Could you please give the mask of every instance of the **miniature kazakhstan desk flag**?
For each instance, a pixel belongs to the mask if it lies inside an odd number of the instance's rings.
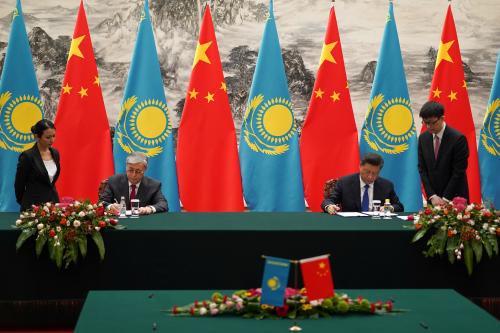
[[[240,159],[244,196],[249,209],[253,211],[304,211],[305,208],[297,129],[292,110],[278,36],[273,11],[273,4],[271,0],[269,6],[269,14],[266,24],[250,91],[247,108],[241,131],[240,144]]]
[[[480,168],[481,179],[482,197],[484,202],[493,204],[496,209],[500,209],[500,118],[500,52],[499,52],[493,84],[491,91],[488,105],[480,135],[478,152]]]
[[[267,256],[266,258],[262,283],[261,304],[273,305],[276,306],[283,306],[285,299],[285,292],[288,282],[288,278],[290,267],[290,260],[281,258]]]
[[[169,115],[164,92],[162,79],[148,7],[148,1],[144,0],[144,8],[140,20],[133,58],[130,68],[119,119],[117,124],[113,150],[115,165],[115,173],[125,172],[126,156],[133,151],[145,153],[149,158],[146,175],[162,182],[162,191],[166,196],[170,211],[180,211],[178,188],[172,131],[172,125]]]
[[[371,93],[368,112],[360,134],[360,148],[361,156],[369,152],[377,153],[384,158],[384,166],[380,175],[394,182],[395,190],[404,206],[406,211],[419,211],[422,207],[422,198],[419,173],[418,172],[418,150],[416,132],[408,91],[393,8],[394,3],[390,2],[388,15]]]
[[[18,0],[12,15],[12,21],[10,35],[0,82],[0,212],[19,211],[14,192],[14,182],[18,158],[20,153],[32,147],[35,141],[30,129],[34,124],[43,118],[43,107],[41,102],[29,43],[24,21],[20,0]]]

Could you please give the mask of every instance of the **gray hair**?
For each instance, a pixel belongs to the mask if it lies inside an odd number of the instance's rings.
[[[148,158],[146,154],[139,152],[132,152],[131,154],[127,156],[126,160],[126,164],[132,164],[143,163],[147,169],[148,162]]]

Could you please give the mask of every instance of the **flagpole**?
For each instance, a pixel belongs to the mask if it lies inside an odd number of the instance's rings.
[[[298,270],[299,260],[295,260],[291,261],[295,264],[294,281],[294,289],[297,290],[298,290]],[[296,320],[294,320],[294,324],[288,329],[291,331],[302,331],[302,329],[298,324]],[[295,302],[295,312],[297,312],[297,308],[298,304],[299,303]]]

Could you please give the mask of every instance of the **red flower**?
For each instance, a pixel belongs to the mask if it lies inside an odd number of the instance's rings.
[[[496,229],[497,236],[499,236],[500,238],[500,227]]]
[[[422,228],[422,224],[418,223],[417,223],[414,225],[416,230],[420,230]]]
[[[448,229],[447,232],[447,234],[448,238],[452,238],[454,235],[453,231],[452,229]]]
[[[109,219],[110,224],[114,226],[118,224],[118,221],[115,219]]]
[[[407,218],[408,221],[413,221],[415,218],[415,216],[413,215],[409,215]]]
[[[62,220],[61,218],[60,225],[65,226],[66,226],[67,222],[67,220],[63,218]]]
[[[194,302],[194,306],[197,307],[198,307],[199,302],[197,301],[199,300],[195,300]]]
[[[40,214],[43,218],[44,217],[46,216],[46,212],[42,210]]]
[[[205,301],[202,302],[203,306],[203,307],[207,308],[208,306],[207,302]]]
[[[362,300],[363,302],[363,297],[362,296],[358,296],[357,299],[358,304],[361,304]]]
[[[195,309],[196,308],[192,307],[190,309],[190,315],[193,316],[195,315]]]
[[[289,307],[286,303],[284,306],[280,307],[275,307],[277,316],[282,317],[286,317],[289,309]]]
[[[371,303],[370,306],[370,311],[371,313],[375,313],[376,308],[374,303]]]
[[[101,221],[98,222],[99,227],[103,228],[106,227],[106,222],[101,220]]]
[[[100,217],[103,216],[104,216],[104,211],[105,211],[104,207],[98,207],[96,210],[96,216]]]
[[[224,294],[223,303],[226,303],[228,298],[228,297],[229,296],[225,295]]]
[[[426,216],[427,215],[431,215],[432,214],[432,210],[430,208],[426,208],[424,212]]]
[[[54,236],[55,238],[56,233],[54,229],[51,229],[49,232],[49,237],[53,238]]]
[[[390,301],[389,300],[386,304],[386,308],[385,306],[387,312],[392,312],[393,307],[393,303]]]
[[[486,210],[485,212],[484,210],[482,215],[485,217],[491,217],[492,215],[492,213],[490,211]]]

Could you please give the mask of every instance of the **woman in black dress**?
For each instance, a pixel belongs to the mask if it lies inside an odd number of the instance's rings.
[[[15,182],[15,189],[16,199],[21,207],[21,211],[31,208],[32,205],[38,205],[47,202],[59,203],[59,197],[55,185],[60,172],[59,153],[56,149],[52,148],[56,133],[54,125],[50,120],[42,119],[35,124],[31,129],[36,141],[34,146],[20,154],[18,161]]]

